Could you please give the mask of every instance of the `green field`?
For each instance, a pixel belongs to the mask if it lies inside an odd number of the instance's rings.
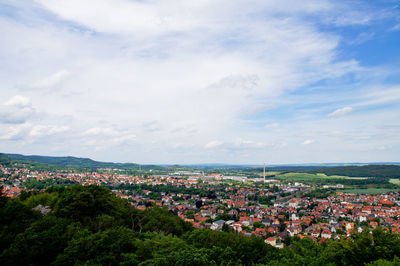
[[[267,171],[266,174],[266,176],[274,175],[278,175],[282,172],[278,171]],[[261,173],[256,173],[262,177],[263,176],[263,172],[259,172]]]
[[[276,174],[275,178],[290,180],[305,181],[309,181],[319,179],[367,179],[364,177],[355,177],[341,176],[335,175],[329,176],[325,174],[321,173],[312,174],[310,173],[298,173],[293,173]]]
[[[338,190],[341,192],[357,194],[371,194],[371,195],[384,193],[396,191],[399,191],[399,189],[395,189],[379,188],[369,188],[367,189],[350,189]]]

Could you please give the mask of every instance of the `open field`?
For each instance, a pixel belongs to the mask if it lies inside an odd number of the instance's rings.
[[[282,172],[278,171],[268,171],[267,170],[266,175],[278,175]],[[263,173],[260,174],[263,175]]]
[[[396,191],[399,191],[399,189],[395,189],[379,188],[370,188],[366,189],[349,189],[339,190],[337,191],[343,192],[357,194],[371,194],[371,195],[384,193]]]
[[[278,175],[282,172],[278,171],[267,171],[266,174],[266,176],[274,175]],[[263,172],[259,172],[261,173],[257,173],[258,175],[262,177],[263,176]]]
[[[292,173],[276,174],[275,178],[282,179],[292,180],[303,181],[309,181],[319,179],[357,179],[359,180],[366,179],[366,177],[352,177],[335,175],[329,176],[325,174],[321,173],[312,174],[310,173],[297,173],[296,172]]]

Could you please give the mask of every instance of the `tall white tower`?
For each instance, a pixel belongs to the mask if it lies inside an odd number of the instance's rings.
[[[264,185],[266,182],[266,165],[264,162],[264,169],[263,173],[264,181]]]

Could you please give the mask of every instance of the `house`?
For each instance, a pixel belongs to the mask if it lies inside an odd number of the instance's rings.
[[[297,208],[300,202],[300,200],[298,199],[292,199],[291,201],[290,199],[289,206],[290,207]]]
[[[270,227],[272,226],[268,227],[267,232],[273,234],[277,232],[277,230],[278,232],[277,227]]]
[[[200,222],[205,222],[210,219],[208,218],[210,217],[203,217],[197,214],[196,213],[195,218],[196,220]]]
[[[212,230],[221,230],[223,226],[225,223],[225,221],[223,220],[219,220],[214,222],[213,222],[210,228]]]
[[[273,246],[280,249],[281,249],[285,246],[284,245],[282,242],[278,242]]]
[[[316,238],[320,237],[319,236],[319,230],[316,229],[312,231],[311,235]]]
[[[324,229],[321,234],[321,237],[326,239],[330,239],[332,237],[332,233],[327,229]]]
[[[392,229],[392,233],[395,233],[400,234],[400,228],[393,227]]]
[[[292,213],[290,217],[291,220],[298,220],[299,218],[297,215],[297,213]]]
[[[346,226],[346,231],[351,231],[354,227],[354,223],[347,223]]]
[[[235,231],[240,232],[242,231],[242,229],[241,225],[236,223],[237,224],[233,224],[232,227]]]
[[[262,224],[266,226],[269,226],[271,223],[271,219],[267,218],[265,218],[262,220]]]
[[[367,215],[365,214],[360,213],[358,217],[359,221],[360,222],[367,221]]]
[[[372,221],[371,220],[370,225],[372,228],[376,228],[378,225],[378,224],[376,221]]]
[[[266,229],[262,228],[256,228],[256,230],[252,232],[254,235],[262,237],[260,236],[266,236],[267,234],[267,233]]]
[[[195,222],[191,223],[193,224],[193,227],[201,229],[204,228],[200,223]]]
[[[289,227],[291,228],[287,228],[286,230],[289,234],[292,238],[295,234],[295,231],[293,227]]]
[[[389,201],[391,200],[384,199],[382,200],[380,200],[379,203],[383,205],[392,206],[394,206],[394,202]]]
[[[265,242],[266,243],[271,245],[274,246],[276,245],[276,238],[274,237],[270,237],[266,239]]]

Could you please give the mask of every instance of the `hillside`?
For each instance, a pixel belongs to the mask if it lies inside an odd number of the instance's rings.
[[[347,166],[335,167],[321,168],[304,171],[310,173],[323,173],[327,175],[334,175],[354,177],[368,177],[389,178],[391,177],[396,178],[400,178],[400,166],[396,165],[367,165],[363,166]]]
[[[10,163],[10,161],[21,162],[33,162],[41,164],[49,165],[66,167],[83,168],[91,169],[108,168],[116,169],[133,170],[144,169],[164,169],[160,166],[150,165],[142,165],[131,163],[121,163],[103,162],[95,161],[91,159],[87,158],[81,158],[69,156],[63,157],[46,156],[32,155],[10,154],[0,153],[0,163],[3,162]]]
[[[213,231],[206,229],[194,229],[190,223],[185,222],[165,208],[154,207],[141,211],[132,207],[126,200],[117,197],[110,190],[100,187],[75,185],[70,187],[54,187],[47,189],[45,193],[25,192],[17,199],[7,199],[0,194],[0,265],[7,265],[221,265],[375,265],[398,265],[399,260],[396,256],[400,253],[400,240],[398,235],[383,231],[378,227],[371,235],[368,229],[349,238],[338,240],[329,240],[319,243],[307,238],[284,238],[285,248],[277,249],[265,243],[263,237],[245,236],[233,232]]]
[[[262,172],[263,169],[247,165],[226,165],[222,164],[208,165],[189,165],[183,166],[177,165],[171,166],[165,165],[161,166],[157,165],[141,165],[133,163],[124,163],[102,162],[97,161],[87,158],[81,158],[69,156],[63,157],[12,154],[0,153],[0,164],[8,165],[11,163],[27,163],[37,166],[38,164],[42,167],[46,168],[57,167],[75,168],[96,169],[102,169],[106,168],[128,170],[164,170],[171,169],[190,170],[194,169],[211,170],[211,169],[236,171],[247,170],[251,172]],[[311,173],[323,173],[330,176],[334,175],[354,177],[367,177],[390,178],[400,178],[400,165],[374,164],[369,165],[316,167],[315,165],[306,166],[290,165],[268,168],[277,171],[281,171]]]

